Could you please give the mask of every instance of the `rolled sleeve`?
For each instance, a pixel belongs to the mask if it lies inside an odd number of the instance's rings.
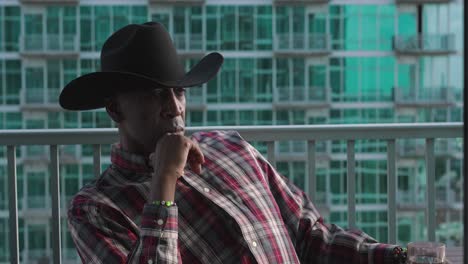
[[[178,209],[176,205],[168,207],[159,205],[146,204],[143,209],[141,225],[141,236],[153,236],[160,237],[177,239],[178,229]]]

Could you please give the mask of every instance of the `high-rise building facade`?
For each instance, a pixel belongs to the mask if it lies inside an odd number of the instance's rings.
[[[219,51],[226,57],[222,70],[214,80],[198,88],[188,89],[187,126],[244,125],[342,124],[428,122],[462,122],[462,0],[236,0],[46,0],[0,0],[0,129],[69,128],[104,128],[115,126],[103,110],[76,112],[63,111],[57,104],[59,91],[67,82],[80,75],[99,70],[99,52],[103,43],[111,33],[129,23],[143,23],[151,20],[163,23],[171,34],[187,69],[209,51]],[[48,148],[42,146],[20,147],[17,154],[20,242],[21,262],[47,261],[51,254],[51,230],[50,209]],[[387,240],[387,167],[385,142],[373,140],[356,141],[356,194],[358,207],[357,226],[382,242]],[[397,146],[398,200],[398,243],[427,239],[424,216],[425,180],[424,142],[419,140],[401,140]],[[461,140],[436,140],[436,172],[438,239],[452,246],[461,243],[462,223],[462,163]],[[346,141],[318,142],[317,169],[317,204],[327,221],[343,226],[347,226],[346,161]],[[85,184],[93,179],[92,145],[62,146],[60,151],[63,211],[72,196]],[[305,189],[306,155],[306,142],[278,142],[275,149],[277,169],[301,187]],[[0,263],[8,263],[8,206],[5,149],[0,149]],[[68,232],[65,216],[62,221],[63,260],[76,262],[77,256]],[[110,146],[103,146],[103,169],[109,164]],[[267,147],[260,142],[252,142],[263,152]]]

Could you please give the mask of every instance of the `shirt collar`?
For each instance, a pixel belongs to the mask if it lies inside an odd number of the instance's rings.
[[[128,152],[126,150],[122,149],[120,143],[116,143],[112,145],[111,152],[111,160],[112,164],[117,166],[123,169],[132,171],[138,173],[149,173],[153,171],[153,169],[150,165],[149,158],[142,155]]]

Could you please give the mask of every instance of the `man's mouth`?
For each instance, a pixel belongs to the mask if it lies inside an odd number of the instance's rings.
[[[180,126],[175,127],[170,129],[168,129],[167,133],[182,133],[184,132],[184,128]]]

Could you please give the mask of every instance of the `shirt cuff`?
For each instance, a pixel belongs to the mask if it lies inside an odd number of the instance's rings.
[[[391,264],[395,263],[395,259],[394,252],[395,248],[400,247],[397,245],[387,244],[381,243],[378,243],[374,244],[371,251],[370,250],[369,259],[369,263],[380,263]]]
[[[160,205],[145,204],[143,210],[141,223],[142,235],[153,235],[159,237],[166,237],[177,238],[178,228],[178,208],[175,204],[169,207]]]

